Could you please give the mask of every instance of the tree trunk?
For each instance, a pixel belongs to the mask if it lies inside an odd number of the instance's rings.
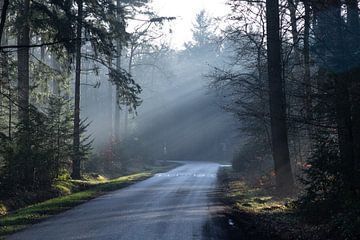
[[[12,92],[12,88],[10,80],[8,78],[9,86],[9,91],[8,89],[9,96],[8,109],[9,107],[8,114],[8,136],[11,141],[12,139],[12,110],[13,106],[12,97],[13,93]]]
[[[6,85],[4,88],[4,93],[6,88],[8,95],[8,135],[9,139],[12,139],[12,104],[13,99],[12,92],[11,80],[9,76],[9,58],[7,53],[5,52],[1,52],[2,56],[2,65],[3,63],[2,70],[2,80],[4,85]],[[6,30],[2,39],[2,45],[7,45],[8,43],[8,36]]]
[[[21,159],[21,169],[24,169],[24,172],[19,176],[24,182],[25,185],[30,185],[33,183],[34,167],[31,161],[30,152],[29,119],[29,101],[30,89],[29,85],[30,79],[29,62],[30,56],[29,47],[20,47],[17,52],[18,58],[17,68],[18,72],[18,102],[19,106],[18,111],[18,119],[21,126],[20,138],[20,142],[22,154]],[[30,27],[29,22],[30,4],[30,0],[24,0],[22,6],[20,6],[19,16],[18,17],[22,19],[22,24],[18,32],[18,45],[23,46],[30,46]]]
[[[120,91],[118,86],[116,86],[116,92],[115,96],[116,100],[115,108],[114,121],[114,129],[115,141],[118,142],[120,141],[120,118]],[[119,42],[117,44],[117,49],[118,55],[116,59],[116,69],[117,71],[121,71],[121,46]]]
[[[266,0],[267,39],[268,65],[268,72],[270,96],[270,108],[271,126],[272,148],[275,169],[277,189],[282,192],[288,192],[292,190],[293,186],[293,178],[289,154],[288,140],[286,118],[286,106],[283,88],[281,61],[281,44],[279,28],[280,27],[279,18],[279,5],[278,0]]]
[[[347,24],[349,36],[348,35],[349,42],[348,47],[350,51],[348,51],[351,55],[350,61],[355,63],[352,69],[349,70],[350,78],[351,93],[352,111],[353,126],[354,152],[355,169],[360,170],[360,103],[360,69],[358,65],[359,61],[358,59],[359,55],[358,53],[360,48],[359,42],[360,38],[359,36],[360,32],[359,12],[357,0],[347,0],[346,2],[348,11]]]
[[[127,138],[128,132],[129,108],[129,103],[127,102],[125,106],[124,118],[124,138]],[[131,47],[129,59],[128,72],[131,76],[132,72],[132,68],[134,53],[135,50],[134,47]]]
[[[56,78],[57,77],[54,77],[52,83],[52,91],[53,95],[58,96],[60,96],[60,88],[59,83]],[[53,69],[55,69],[55,71],[61,71],[58,61],[57,61],[55,56],[53,53],[51,56],[51,64]]]
[[[108,97],[107,102],[108,100],[108,105],[106,106],[111,106],[108,109],[108,114],[107,112],[108,118],[108,124],[109,138],[112,142],[113,138],[113,103],[113,86],[111,82],[109,80],[108,85],[108,89],[107,93]]]
[[[305,102],[306,122],[309,124],[313,117],[312,114],[312,89],[311,82],[310,61],[310,45],[309,40],[310,36],[311,18],[311,10],[308,1],[304,1],[305,14],[304,33],[304,47],[303,51],[304,61],[304,74],[305,96]],[[308,132],[312,132],[311,131],[308,127]]]
[[[6,91],[7,73],[8,62],[7,59],[7,53],[6,53],[2,51],[0,53],[1,60],[0,58],[0,64],[1,64],[0,68],[1,72],[0,81],[0,122],[2,117],[5,113],[5,109],[3,105],[5,104],[4,101],[4,95]],[[2,34],[4,35],[3,37],[1,33],[0,38],[0,42],[1,46],[5,45],[6,41],[6,34]],[[2,3],[1,6],[2,8]]]
[[[81,179],[81,167],[80,144],[80,94],[81,72],[81,61],[82,31],[83,9],[83,0],[77,0],[78,11],[77,28],[76,52],[76,57],[75,88],[75,98],[74,121],[73,154],[72,179]]]
[[[7,14],[9,4],[9,0],[2,0],[0,4],[1,9],[1,13],[0,28],[0,43],[1,41],[3,36],[4,30]]]
[[[333,50],[333,56],[330,60],[330,65],[334,67],[335,101],[336,115],[336,119],[338,134],[340,153],[340,155],[345,172],[343,172],[347,187],[351,187],[352,180],[354,176],[353,174],[354,166],[354,147],[352,129],[351,109],[349,89],[349,72],[343,72],[347,70],[344,65],[347,57],[345,44],[343,35],[344,33],[341,26],[343,25],[341,13],[341,0],[331,0],[329,6],[329,13],[328,28],[333,30],[328,32],[327,40],[329,38],[330,49]]]
[[[116,87],[116,94],[115,92],[116,98],[116,104],[113,106],[115,106],[114,123],[114,131],[115,141],[118,142],[120,141],[120,108],[119,91],[119,87]]]
[[[4,79],[3,75],[4,75],[2,71],[1,75],[0,84],[0,121],[2,121],[3,111],[3,95],[5,91],[4,88],[5,82],[2,80]],[[4,58],[5,57],[1,56],[2,60],[1,58],[1,63],[3,66],[4,62]]]
[[[115,106],[114,126],[115,137],[115,141],[118,142],[120,141],[120,96],[119,88],[117,85],[116,90],[116,98],[117,100]],[[118,55],[116,59],[116,69],[117,71],[121,71],[121,54],[122,48],[120,40],[118,40],[116,44],[117,49],[117,53]],[[119,0],[117,0],[117,13],[118,21],[120,18],[120,9],[121,1]]]
[[[295,60],[296,64],[299,64],[300,62],[299,40],[299,34],[297,28],[297,21],[296,17],[297,3],[294,2],[294,0],[288,0],[288,1],[290,16],[291,29],[293,40],[293,45],[295,56]]]

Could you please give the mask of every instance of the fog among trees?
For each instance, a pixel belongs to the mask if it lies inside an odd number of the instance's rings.
[[[174,161],[214,162],[232,166],[234,177],[271,191],[276,197],[291,198],[285,205],[306,219],[323,224],[340,239],[355,239],[359,237],[360,195],[360,35],[359,2],[355,0],[273,0],[259,1],[228,0],[229,13],[221,17],[215,17],[205,10],[200,10],[193,20],[192,37],[181,49],[174,49],[171,40],[173,22],[182,20],[177,16],[159,15],[152,9],[151,0],[63,0],[15,0],[1,0],[0,5],[1,10],[0,29],[0,209],[2,201],[11,211],[27,205],[13,199],[27,199],[21,202],[34,203],[54,196],[54,186],[60,181],[82,180],[98,176],[113,178],[135,173]]]

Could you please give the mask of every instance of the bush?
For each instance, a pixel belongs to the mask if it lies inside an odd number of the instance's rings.
[[[304,216],[309,220],[319,222],[324,222],[330,226],[332,234],[336,234],[339,239],[360,239],[360,205],[358,196],[349,187],[347,174],[349,174],[343,165],[339,153],[339,148],[336,136],[329,134],[323,134],[317,136],[310,159],[308,161],[308,168],[304,170],[305,174],[301,181],[305,186],[305,194],[295,203],[300,212]],[[359,177],[353,176],[355,180]]]
[[[251,173],[254,172],[261,173],[268,170],[271,166],[271,158],[265,146],[263,146],[254,142],[249,142],[240,147],[238,151],[234,155],[232,165],[234,170],[240,172],[247,172]]]
[[[32,105],[30,109],[30,117],[28,122],[19,122],[13,129],[13,137],[7,139],[6,144],[2,144],[0,155],[4,163],[2,170],[2,178],[0,182],[3,194],[8,194],[12,192],[29,190],[44,189],[50,188],[54,180],[67,168],[72,152],[71,143],[72,145],[72,117],[68,110],[68,102],[60,98],[54,97],[50,99],[48,107],[45,111],[40,111]]]

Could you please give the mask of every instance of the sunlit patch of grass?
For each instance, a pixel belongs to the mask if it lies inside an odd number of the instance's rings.
[[[268,214],[270,212],[276,213],[277,212],[283,212],[291,210],[288,203],[292,201],[292,199],[277,198],[277,197],[271,195],[262,189],[260,188],[253,188],[249,186],[244,182],[238,182],[234,184],[231,184],[230,188],[231,190],[229,194],[232,199],[236,202],[236,207],[242,210],[255,213],[260,213],[258,214],[264,213]]]
[[[176,166],[176,165],[169,166],[156,168],[150,171],[143,172],[127,176],[123,176],[118,178],[109,180],[103,177],[89,179],[85,180],[77,180],[59,181],[54,184],[54,188],[61,192],[64,196],[52,199],[20,209],[16,211],[0,217],[0,239],[5,238],[3,237],[23,229],[30,225],[38,222],[56,214],[63,212],[89,200],[101,195],[107,192],[117,190],[146,179],[161,171],[166,171]],[[71,193],[80,189],[86,189],[75,193]]]
[[[296,200],[296,196],[286,197],[277,194],[274,187],[270,185],[262,186],[238,174],[233,172],[231,168],[223,169],[219,174],[219,178],[222,183],[225,203],[231,206],[230,216],[241,228],[252,229],[248,231],[249,239],[257,239],[258,236],[261,239],[290,239],[289,236],[296,236],[301,233],[304,226],[294,208],[294,200]]]
[[[254,196],[247,196],[249,197],[243,199],[235,204],[240,209],[253,212],[256,213],[267,213],[271,212],[274,213],[279,212],[283,212],[289,210],[289,209],[283,201],[275,200],[273,197],[269,196],[264,196],[260,197]]]
[[[292,210],[290,203],[294,200],[290,198],[284,198],[278,197],[267,191],[263,188],[252,186],[243,179],[229,176],[226,182],[227,187],[226,192],[226,197],[234,203],[235,207],[242,211],[254,214],[284,213]],[[223,169],[224,173],[229,175],[233,174],[231,169]]]
[[[26,227],[31,224],[38,222],[52,215],[62,212],[82,203],[98,195],[98,191],[94,189],[71,194],[67,196],[51,199],[47,201],[24,208],[4,216],[0,218],[0,237],[13,233]]]
[[[0,216],[5,215],[7,213],[7,209],[5,205],[0,202]]]

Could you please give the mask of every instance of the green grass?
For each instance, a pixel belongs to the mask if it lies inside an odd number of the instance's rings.
[[[279,240],[284,239],[313,239],[304,234],[304,229],[308,230],[310,228],[304,224],[296,213],[293,203],[297,196],[285,197],[277,194],[273,187],[269,186],[264,187],[257,184],[253,184],[244,177],[239,177],[239,174],[233,172],[231,168],[222,168],[219,174],[219,178],[222,185],[224,201],[230,206],[229,216],[233,219],[243,228],[250,229],[247,233],[251,237],[248,239],[265,239],[275,239]]]
[[[291,211],[293,209],[287,204],[294,199],[288,198],[280,198],[273,195],[261,188],[251,186],[245,182],[241,180],[233,180],[228,183],[228,188],[227,197],[233,201],[238,209],[251,213],[258,214],[278,213],[283,212]]]
[[[269,184],[265,185],[260,184],[252,179],[248,179],[248,175],[236,173],[230,168],[222,168],[219,173],[219,178],[223,193],[223,199],[225,203],[230,206],[228,213],[229,217],[234,220],[237,226],[242,229],[246,229],[246,239],[291,240],[309,240],[332,239],[359,239],[357,220],[359,216],[354,208],[346,209],[342,212],[330,218],[326,218],[321,221],[305,218],[296,204],[297,195],[287,196],[276,194],[274,187]],[[312,214],[317,215],[322,214],[315,210]]]
[[[225,189],[224,193],[226,199],[238,209],[242,211],[257,214],[279,213],[284,212],[291,211],[292,207],[290,203],[294,201],[294,198],[277,196],[274,191],[274,189],[270,190],[271,188],[267,189],[263,187],[250,184],[244,177],[238,177],[238,174],[233,172],[231,168],[227,167],[220,170],[220,175],[218,176],[222,179]]]
[[[65,211],[85,202],[111,191],[117,190],[146,179],[152,176],[156,173],[166,171],[175,166],[160,167],[152,170],[118,178],[109,180],[103,178],[101,179],[97,179],[74,181],[60,181],[53,186],[68,195],[52,199],[17,210],[1,217],[0,218],[0,239],[3,239],[7,235],[14,233],[27,227],[33,224],[41,221],[49,217]],[[82,188],[87,188],[89,189],[69,194],[70,192],[79,187]]]

